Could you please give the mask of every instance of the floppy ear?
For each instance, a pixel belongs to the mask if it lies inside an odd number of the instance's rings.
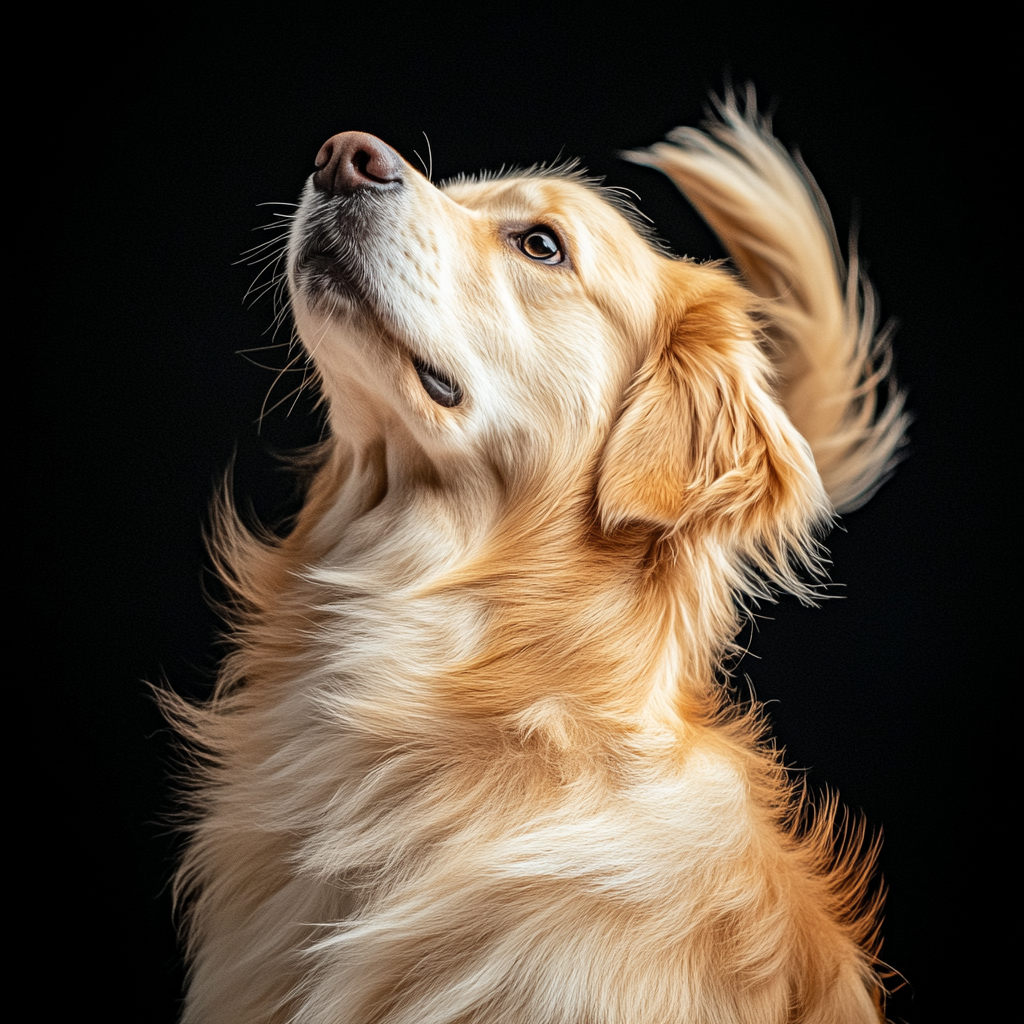
[[[696,276],[704,290],[668,317],[660,339],[633,380],[603,454],[597,490],[598,510],[602,526],[608,531],[631,522],[649,523],[666,534],[702,531],[754,555],[757,563],[787,561],[789,554],[806,555],[813,546],[813,530],[831,511],[808,447],[772,394],[769,363],[761,350],[748,309],[754,300],[747,291],[721,272],[678,263],[692,288]]]

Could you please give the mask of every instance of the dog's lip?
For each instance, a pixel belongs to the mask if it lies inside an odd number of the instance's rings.
[[[294,267],[297,275],[318,274],[328,279],[326,283],[339,285],[343,292],[362,293],[358,251],[363,244],[372,240],[373,205],[385,199],[377,193],[389,191],[387,184],[370,191],[357,191],[334,195],[323,193],[314,186],[303,202],[303,228],[296,244]]]
[[[450,374],[437,368],[434,364],[410,351],[412,363],[422,386],[427,395],[437,404],[450,409],[462,403],[464,395],[461,387]]]
[[[295,278],[301,282],[302,288],[312,299],[329,295],[365,303],[365,298],[359,277],[337,251],[336,243],[322,230],[318,230],[305,240],[298,252],[294,266]]]

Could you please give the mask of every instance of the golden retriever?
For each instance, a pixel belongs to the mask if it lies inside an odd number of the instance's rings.
[[[874,849],[857,829],[837,828],[834,802],[813,810],[789,777],[755,707],[739,706],[725,683],[736,636],[752,604],[781,590],[812,602],[822,569],[820,538],[835,514],[866,500],[892,466],[906,426],[896,392],[879,413],[874,392],[888,369],[888,338],[877,333],[871,286],[839,257],[828,210],[807,171],[788,156],[751,105],[726,97],[705,132],[685,128],[630,159],[665,171],[719,235],[739,270],[669,256],[615,193],[566,168],[458,179],[437,188],[377,137],[349,131],[324,143],[291,226],[286,269],[295,327],[318,373],[330,427],[300,514],[286,538],[252,535],[223,500],[215,512],[214,559],[231,592],[232,650],[207,705],[165,700],[193,753],[191,837],[178,875],[191,969],[183,1021],[299,1024],[878,1024],[884,993],[876,969],[879,900],[870,887]]]

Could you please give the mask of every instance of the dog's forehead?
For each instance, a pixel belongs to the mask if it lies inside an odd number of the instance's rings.
[[[443,189],[446,195],[462,207],[484,217],[495,229],[504,225],[523,229],[544,224],[559,233],[583,290],[609,311],[615,311],[633,325],[646,325],[654,314],[667,261],[602,189],[579,177],[529,173],[492,180],[455,182]]]
[[[629,237],[646,249],[646,244],[625,215],[602,194],[602,190],[579,176],[535,173],[487,180],[459,180],[442,187],[445,194],[463,207],[495,218],[524,224],[549,223],[576,237],[584,236],[622,239]]]

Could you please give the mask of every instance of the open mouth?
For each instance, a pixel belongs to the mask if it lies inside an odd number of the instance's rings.
[[[436,403],[445,407],[453,407],[459,405],[464,397],[461,387],[453,380],[445,374],[416,356],[412,356],[412,361],[422,385],[429,397]]]

